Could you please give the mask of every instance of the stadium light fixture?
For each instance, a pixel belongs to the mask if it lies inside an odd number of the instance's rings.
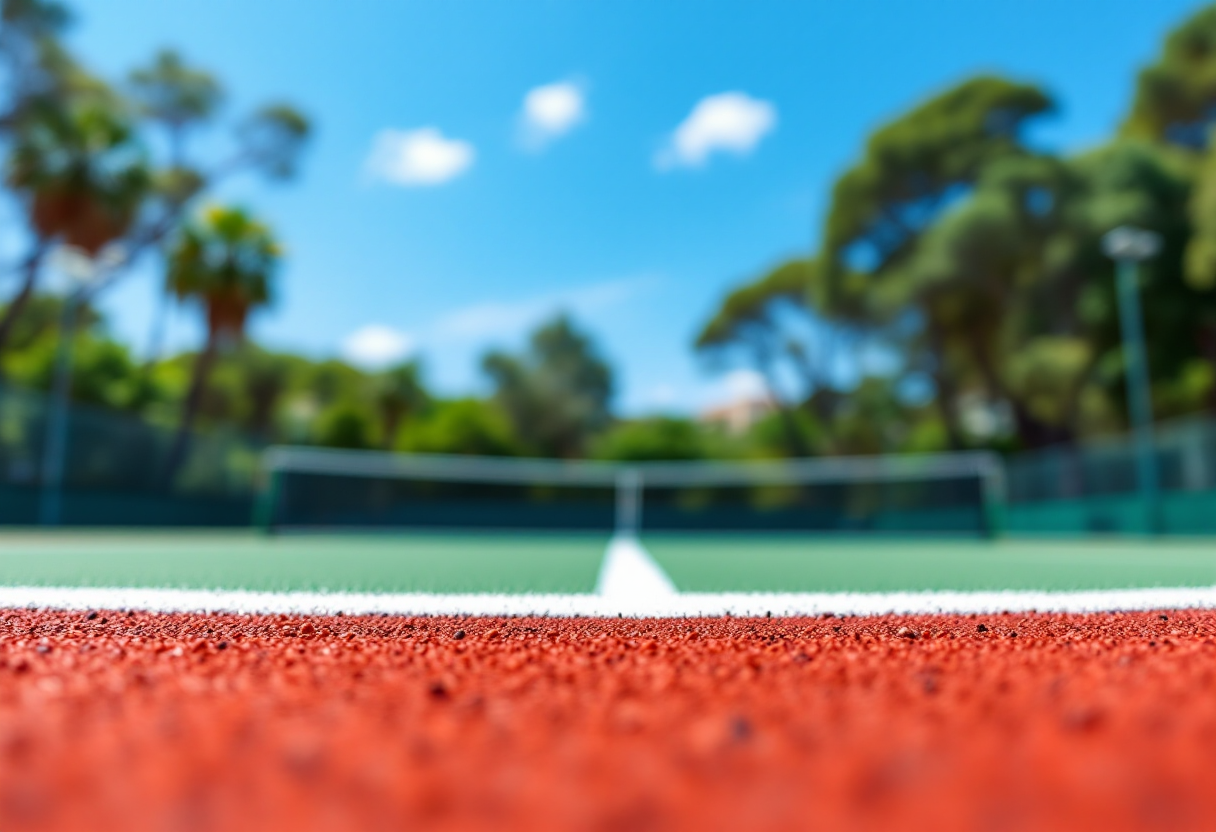
[[[1150,534],[1163,531],[1160,507],[1158,473],[1155,456],[1151,394],[1144,340],[1143,320],[1139,296],[1140,264],[1156,256],[1161,247],[1161,236],[1154,232],[1124,225],[1107,233],[1102,240],[1102,251],[1116,263],[1116,288],[1121,326],[1129,415],[1136,455],[1138,486],[1146,513],[1146,523]]]
[[[42,491],[39,506],[41,525],[58,525],[61,519],[62,501],[62,483],[67,450],[69,404],[72,369],[72,345],[79,306],[88,290],[105,274],[127,262],[127,251],[119,244],[109,244],[94,257],[76,246],[61,245],[51,252],[51,265],[67,278],[55,365],[51,406],[44,442],[41,477]]]

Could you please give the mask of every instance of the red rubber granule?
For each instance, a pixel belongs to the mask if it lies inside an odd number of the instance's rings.
[[[771,619],[613,620],[254,616],[0,610],[0,829],[115,830],[797,830],[1216,830],[1216,613]]]

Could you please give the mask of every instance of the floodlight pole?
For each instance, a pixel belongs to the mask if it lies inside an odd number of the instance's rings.
[[[1140,263],[1154,256],[1160,248],[1160,237],[1155,233],[1129,227],[1120,227],[1107,234],[1103,240],[1104,252],[1116,262],[1116,285],[1125,369],[1129,417],[1136,457],[1138,487],[1145,512],[1147,531],[1157,535],[1163,531],[1154,435],[1150,380],[1148,372],[1142,314],[1139,293]]]

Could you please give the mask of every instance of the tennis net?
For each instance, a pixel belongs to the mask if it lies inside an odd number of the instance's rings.
[[[981,452],[892,456],[823,458],[780,461],[659,462],[631,463],[404,454],[297,447],[272,447],[265,452],[258,518],[263,529],[414,529],[603,531],[624,534],[671,531],[810,532],[994,535],[1000,533],[1005,475],[998,456]]]

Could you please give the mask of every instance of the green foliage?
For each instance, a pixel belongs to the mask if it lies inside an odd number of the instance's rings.
[[[753,425],[745,438],[746,456],[762,458],[778,458],[796,455],[800,456],[815,455],[829,450],[815,417],[804,410],[771,413],[763,417]],[[792,445],[800,450],[795,455],[790,451]],[[792,441],[791,434],[795,437]]]
[[[139,409],[155,398],[156,392],[151,381],[141,377],[137,370],[137,365],[126,346],[94,333],[84,333],[76,337],[73,344],[71,397],[74,402],[126,410]],[[56,338],[43,338],[20,353],[9,377],[23,386],[45,389],[51,388],[55,372],[58,342]]]
[[[339,400],[352,400],[358,398],[366,382],[366,376],[357,369],[338,360],[330,359],[310,365],[304,372],[305,376],[302,380],[302,386],[317,403],[324,405]]]
[[[169,143],[168,167],[156,173],[157,194],[165,196],[171,206],[180,206],[203,189],[206,183],[204,174],[187,167],[186,140],[190,131],[211,121],[223,98],[223,91],[217,79],[204,69],[190,66],[174,50],[161,50],[148,66],[137,68],[130,73],[128,80],[131,95],[142,116],[165,129]]]
[[[375,404],[379,417],[381,444],[388,449],[394,446],[401,423],[412,414],[418,412],[428,404],[429,397],[422,380],[421,365],[414,360],[386,370],[375,381]]]
[[[776,405],[786,453],[801,457],[811,452],[813,445],[794,411],[805,406],[823,418],[822,406],[831,399],[835,372],[845,354],[855,354],[864,343],[875,343],[883,337],[874,329],[861,327],[856,321],[832,319],[815,308],[815,299],[825,272],[814,259],[795,259],[784,263],[728,294],[711,320],[704,326],[693,347],[711,367],[720,368],[742,363],[751,367],[767,384],[768,398]],[[791,395],[776,382],[781,378],[793,379],[798,389]]]
[[[590,456],[597,459],[627,461],[694,460],[707,457],[709,449],[705,430],[694,422],[684,419],[664,417],[646,419],[617,423],[592,443]]]
[[[370,415],[365,408],[356,403],[339,403],[325,412],[320,418],[317,433],[317,442],[325,446],[350,449],[366,449],[371,447],[374,428]]]
[[[56,339],[64,314],[64,300],[60,295],[40,294],[32,297],[23,310],[21,316],[15,320],[11,340],[13,353],[3,355],[6,368],[13,362],[20,362],[22,352],[30,349],[42,342]],[[103,329],[101,313],[89,304],[77,305],[76,314],[76,332],[81,333],[97,333]]]
[[[3,0],[0,4],[0,62],[5,73],[7,99],[0,103],[0,131],[11,135],[30,103],[46,96],[63,92],[73,86],[70,82],[79,69],[63,50],[58,41],[71,22],[71,15],[66,6],[45,0]]]
[[[1123,129],[1129,135],[1170,143],[1193,149],[1200,149],[1208,145],[1208,132],[1216,113],[1216,7],[1206,6],[1169,34],[1159,59],[1139,73],[1132,107]]]
[[[6,31],[16,30],[28,37],[48,36],[58,34],[63,31],[71,20],[71,15],[66,6],[62,4],[45,0],[5,0],[0,5],[0,19]]]
[[[728,294],[713,317],[702,329],[695,342],[695,349],[704,352],[755,342],[768,342],[774,326],[774,306],[781,302],[800,303],[811,290],[816,267],[812,260],[794,259],[780,265],[753,282],[744,285]]]
[[[174,50],[161,50],[154,58],[149,66],[135,69],[130,74],[129,83],[133,97],[144,114],[167,125],[171,131],[180,131],[190,124],[207,120],[221,103],[223,92],[218,82],[210,73],[186,64]]]
[[[589,338],[578,330],[566,316],[560,316],[532,333],[527,351],[519,357],[497,352],[488,354],[481,365],[495,386],[495,399],[509,416],[515,432],[532,452],[547,456],[572,457],[580,455],[589,436],[605,427],[610,421],[609,405],[613,387],[611,369],[597,353]]]
[[[1205,153],[1197,172],[1195,187],[1189,210],[1193,231],[1186,248],[1184,268],[1187,280],[1194,288],[1208,290],[1216,287],[1216,145]]]
[[[1052,110],[1052,100],[1039,88],[996,77],[976,77],[957,85],[880,127],[868,140],[861,160],[840,177],[834,188],[824,232],[822,264],[831,279],[823,283],[818,301],[827,311],[865,315],[865,294],[869,283],[858,273],[878,275],[901,262],[914,248],[919,236],[966,186],[972,185],[988,165],[997,160],[1026,153],[1021,138],[1027,120]]]
[[[408,422],[398,436],[397,449],[406,452],[502,456],[520,456],[523,451],[507,416],[492,402],[476,399],[459,399],[439,403],[426,415]]]
[[[265,351],[252,344],[244,344],[219,360],[212,372],[201,408],[200,417],[214,424],[235,425],[252,437],[268,441],[277,435],[280,412],[299,375],[308,364],[304,358]],[[298,442],[310,436],[311,426],[293,435]],[[173,362],[162,362],[155,368],[160,377]],[[184,388],[184,374],[177,374],[177,384]]]
[[[213,207],[184,229],[170,250],[167,285],[179,300],[194,300],[204,307],[209,339],[225,334],[239,336],[243,331],[247,315],[252,309],[269,304],[272,298],[272,283],[282,251],[271,230],[240,208]]]
[[[149,188],[152,177],[129,115],[108,99],[97,96],[66,98],[47,97],[30,104],[20,119],[18,132],[6,162],[6,184],[23,197],[30,226],[41,240],[60,240],[93,255],[128,231]]]
[[[1043,335],[1029,340],[1007,359],[1008,385],[1016,394],[1019,404],[1041,422],[1058,425],[1066,424],[1076,416],[1071,409],[1075,404],[1079,384],[1093,361],[1092,345],[1080,337]]]
[[[204,310],[209,335],[199,351],[141,365],[108,332],[87,296],[73,331],[73,400],[138,412],[160,423],[219,425],[234,425],[257,439],[429,452],[651,460],[928,451],[979,444],[1000,448],[1035,447],[1121,427],[1125,410],[1121,340],[1111,263],[1099,246],[1105,232],[1127,223],[1160,233],[1163,251],[1142,269],[1141,286],[1156,414],[1163,416],[1216,408],[1216,148],[1209,138],[1216,116],[1216,6],[1200,10],[1169,35],[1158,58],[1142,72],[1121,135],[1082,154],[1056,155],[1035,151],[1023,140],[1028,126],[1055,108],[1048,93],[1035,86],[989,75],[966,79],[893,117],[873,133],[833,188],[817,254],[785,260],[728,293],[694,340],[697,355],[713,371],[748,367],[766,380],[774,411],[739,437],[680,418],[612,419],[613,372],[587,336],[564,316],[540,327],[520,354],[490,353],[481,365],[493,386],[493,398],[445,400],[430,396],[416,361],[371,374],[337,361],[266,352],[240,339],[248,313],[271,302],[281,248],[268,229],[244,211],[220,208],[194,215],[193,206],[227,177],[244,171],[279,180],[296,174],[313,126],[289,104],[266,104],[235,122],[235,150],[229,158],[200,158],[192,135],[218,119],[224,88],[208,71],[164,50],[115,89],[78,62],[60,39],[71,18],[64,6],[45,0],[0,0],[0,68],[9,80],[0,103],[0,134],[6,150],[4,183],[25,209],[30,230],[15,293],[0,311],[0,369],[13,384],[48,388],[62,331],[62,301],[37,291],[45,257],[54,245],[66,241],[95,254],[109,242],[122,241],[134,255],[164,245],[168,252],[166,290]],[[1006,433],[978,429],[977,413]]]

